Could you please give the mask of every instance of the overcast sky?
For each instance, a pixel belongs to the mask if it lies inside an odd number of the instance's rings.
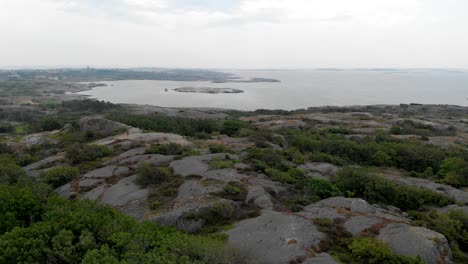
[[[328,67],[350,68],[359,67],[383,67],[468,68],[468,0],[0,0],[0,66],[68,66],[135,67],[142,66],[208,68],[305,68]]]

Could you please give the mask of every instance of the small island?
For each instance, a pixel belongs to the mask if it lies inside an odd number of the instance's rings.
[[[231,93],[243,93],[244,91],[242,90],[230,88],[222,88],[202,87],[181,87],[179,88],[175,88],[174,91],[186,93],[205,93],[212,94]]]
[[[245,80],[241,79],[235,79],[231,78],[229,79],[225,79],[215,80],[211,82],[214,83],[252,83],[269,82],[269,83],[276,82],[282,82],[280,81],[275,79],[261,78],[254,78]]]

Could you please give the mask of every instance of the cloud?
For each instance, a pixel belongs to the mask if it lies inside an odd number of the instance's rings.
[[[468,1],[458,0],[340,0],[0,0],[0,32],[6,41],[0,41],[0,63],[22,62],[32,64],[48,63],[53,64],[101,64],[112,65],[122,63],[128,65],[141,66],[262,67],[344,67],[354,67],[401,66],[400,62],[406,62],[403,66],[433,65],[439,67],[448,64],[466,65],[468,58],[468,19],[464,11],[468,8]]]

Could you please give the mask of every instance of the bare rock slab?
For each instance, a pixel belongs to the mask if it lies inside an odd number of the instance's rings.
[[[263,210],[261,216],[254,218],[244,220],[236,224],[234,228],[228,231],[228,245],[239,250],[243,253],[256,259],[261,263],[275,264],[280,263],[285,264],[296,258],[307,255],[305,250],[319,245],[320,240],[326,236],[317,230],[316,226],[309,220],[292,214],[288,214],[277,212],[270,210]]]
[[[441,234],[431,230],[421,227],[417,227],[399,223],[390,224],[380,230],[379,239],[389,244],[396,254],[410,256],[414,257],[419,256],[428,264],[452,264],[452,257],[450,248],[446,238]]]

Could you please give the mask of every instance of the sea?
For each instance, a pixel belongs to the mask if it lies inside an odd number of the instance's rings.
[[[145,104],[164,107],[205,107],[244,110],[267,109],[279,109],[290,110],[321,106],[338,106],[417,103],[422,104],[444,104],[468,106],[468,70],[422,69],[314,69],[312,70],[224,70],[242,79],[259,78],[267,78],[279,80],[281,82],[238,83],[215,83],[204,81],[171,81],[137,80],[108,81],[104,82],[107,86],[96,87],[79,93],[97,99],[118,103]],[[207,87],[240,89],[245,93],[223,94],[182,93],[172,90],[181,87]]]

